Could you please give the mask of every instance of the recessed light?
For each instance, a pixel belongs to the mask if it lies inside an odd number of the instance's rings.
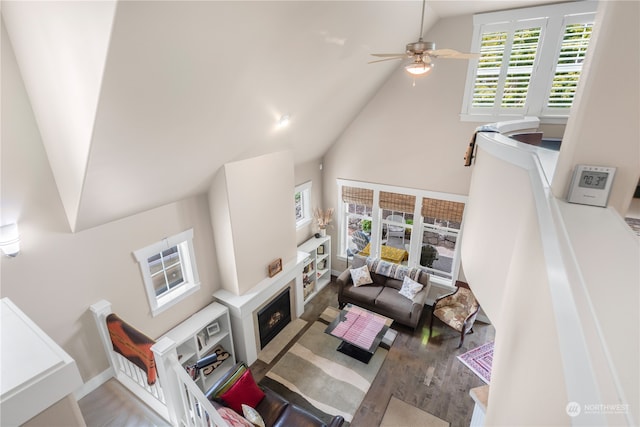
[[[279,119],[277,123],[278,128],[282,128],[287,127],[290,123],[290,116],[287,114],[283,114]]]

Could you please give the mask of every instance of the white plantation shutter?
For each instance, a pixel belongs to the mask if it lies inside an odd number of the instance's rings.
[[[554,77],[551,86],[545,109],[548,114],[562,114],[562,110],[568,110],[572,105],[593,28],[593,14],[585,17],[590,22],[571,23],[565,26],[559,52],[557,58]]]
[[[473,107],[493,107],[495,103],[503,55],[507,38],[507,31],[500,32],[491,32],[483,34],[480,50],[481,57],[480,57],[474,86],[473,99],[472,103]]]
[[[474,15],[474,34],[471,51],[481,53],[478,60],[470,60],[461,119],[475,121],[491,121],[515,119],[527,115],[539,116],[543,121],[561,123],[566,122],[575,93],[593,27],[596,5],[587,1],[542,6]]]
[[[541,27],[531,28],[516,30],[513,37],[513,40],[502,98],[501,106],[504,108],[524,108],[528,91],[529,83],[531,79],[541,32]]]
[[[543,31],[544,19],[538,19],[520,23],[488,25],[482,29],[480,47],[480,54],[474,82],[471,109],[481,113],[497,115],[504,111],[517,114],[522,112],[526,103],[529,85],[536,62],[539,42]]]

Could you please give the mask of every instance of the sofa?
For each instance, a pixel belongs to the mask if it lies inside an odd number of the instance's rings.
[[[205,394],[218,410],[219,414],[222,407],[229,407],[239,414],[243,415],[243,410],[239,407],[239,403],[245,404],[255,409],[260,416],[266,427],[341,427],[345,419],[341,416],[334,416],[330,421],[326,422],[304,409],[288,401],[280,395],[266,387],[258,386],[253,379],[251,372],[244,362],[239,362],[217,380],[214,384]],[[221,414],[230,425],[243,425],[228,421],[226,414]],[[238,390],[239,386],[243,386],[243,390]],[[235,395],[231,396],[235,387]]]
[[[429,289],[429,274],[421,270],[367,257],[355,255],[351,267],[340,274],[337,279],[338,289],[338,300],[340,308],[344,307],[348,302],[390,318],[399,323],[416,329],[418,325],[426,300]],[[403,285],[405,275],[424,286],[411,300],[399,293]],[[366,265],[373,283],[354,287],[351,271]]]

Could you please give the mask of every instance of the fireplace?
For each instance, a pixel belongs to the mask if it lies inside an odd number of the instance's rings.
[[[259,332],[260,347],[264,348],[291,320],[290,288],[288,286],[286,289],[268,303],[268,304],[258,311],[257,316]]]
[[[255,362],[261,349],[258,315],[269,303],[284,293],[289,289],[289,299],[292,304],[290,315],[291,320],[298,318],[304,310],[302,271],[304,262],[310,255],[305,252],[298,252],[297,258],[284,264],[281,272],[272,277],[266,278],[242,295],[236,295],[222,288],[214,293],[216,300],[228,307],[233,335],[234,349],[238,360],[242,360],[249,364]]]

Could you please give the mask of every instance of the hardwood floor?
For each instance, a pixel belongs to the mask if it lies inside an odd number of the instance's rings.
[[[474,326],[474,333],[467,335],[461,349],[456,349],[459,342],[459,333],[436,320],[432,337],[428,338],[431,307],[427,306],[423,312],[421,321],[415,331],[410,328],[395,324],[391,327],[399,332],[380,371],[351,423],[353,427],[367,427],[379,425],[392,395],[397,398],[449,422],[452,427],[469,426],[474,404],[469,394],[469,389],[485,384],[455,357],[494,339],[495,332],[494,327],[477,321]],[[305,312],[301,317],[308,321],[315,321],[328,305],[337,307],[337,285],[333,281],[305,306]],[[254,376],[258,382],[279,359],[279,356],[268,365],[258,360],[250,367]],[[305,333],[306,327],[299,334]]]
[[[114,379],[111,379],[78,401],[79,406],[86,423],[87,427],[159,427],[168,425],[166,421]]]
[[[379,425],[392,395],[397,398],[449,422],[452,427],[469,426],[474,403],[469,395],[469,389],[484,384],[479,378],[457,360],[456,356],[492,340],[495,334],[494,327],[478,322],[474,325],[474,333],[466,336],[464,346],[456,350],[460,334],[436,321],[432,338],[428,339],[428,325],[431,313],[431,307],[425,307],[419,327],[415,331],[401,325],[393,325],[398,335],[380,371],[351,423],[355,427],[370,427]],[[88,427],[117,426],[157,426],[164,425],[161,419],[133,396],[127,396],[128,392],[112,380],[81,399],[79,404]],[[307,304],[301,318],[311,322],[315,321],[328,305],[337,307],[337,285],[333,281]],[[269,364],[258,360],[250,367],[256,381],[260,381],[266,373],[279,359],[284,351]],[[304,334],[305,328],[297,335]]]

